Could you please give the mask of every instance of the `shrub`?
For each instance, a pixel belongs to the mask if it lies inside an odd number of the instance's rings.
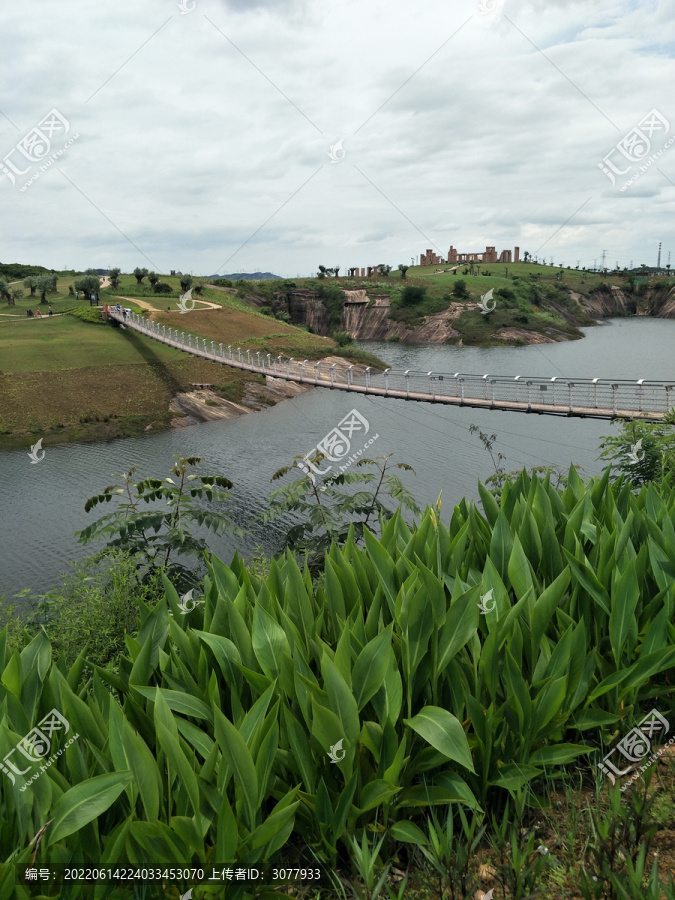
[[[403,289],[401,295],[401,300],[403,305],[410,306],[418,304],[425,300],[427,293],[426,286],[406,285]]]
[[[336,332],[333,336],[333,340],[339,345],[337,346],[343,347],[349,344],[353,343],[354,339],[348,332],[340,331],[342,332]]]
[[[401,336],[397,334],[392,334],[387,340],[392,343],[399,342],[400,342],[401,338]]]
[[[219,287],[232,287],[233,283],[230,279],[224,278],[216,278],[212,280],[212,284]]]
[[[274,314],[269,306],[262,306],[258,309],[260,313],[266,316],[271,316]]]
[[[159,281],[152,285],[152,289],[155,294],[170,294],[174,292],[173,288],[167,283]]]
[[[275,313],[275,318],[286,323],[291,323],[291,317],[289,313],[285,310],[280,310]]]
[[[102,310],[95,307],[87,306],[79,306],[66,310],[62,311],[89,323],[104,325],[106,324],[102,314]]]
[[[468,290],[464,279],[459,279],[454,282],[452,289],[452,294],[455,298],[460,299],[468,299],[470,295]]]

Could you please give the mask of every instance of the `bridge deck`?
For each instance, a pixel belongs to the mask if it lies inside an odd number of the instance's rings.
[[[126,317],[111,308],[108,315],[121,324],[175,348],[220,364],[270,377],[337,390],[421,402],[494,409],[532,414],[603,419],[621,418],[660,421],[673,405],[675,383],[610,379],[571,379],[560,377],[470,375],[388,370],[382,373],[354,366],[342,367],[291,359],[265,357],[257,352],[258,364],[251,360],[251,351],[246,351],[247,359],[243,358],[241,348],[224,347],[182,332],[161,326],[133,313]]]

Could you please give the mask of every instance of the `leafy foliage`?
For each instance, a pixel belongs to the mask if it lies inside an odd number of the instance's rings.
[[[637,486],[662,478],[675,471],[675,410],[671,410],[660,423],[616,421],[620,429],[619,435],[605,436],[602,440],[600,458],[610,461],[620,474]]]
[[[394,499],[398,505],[417,514],[419,510],[411,494],[391,470],[393,468],[414,472],[411,466],[404,463],[388,464],[391,457],[359,458],[353,469],[371,468],[375,471],[355,471],[330,475],[319,487],[313,474],[299,475],[292,484],[276,490],[271,495],[268,509],[260,516],[263,522],[272,521],[282,515],[292,513],[302,520],[290,528],[285,538],[285,544],[293,550],[321,555],[330,547],[332,540],[342,544],[351,535],[356,542],[362,540],[365,528],[376,529],[392,517],[394,510],[387,504],[386,497]],[[272,482],[295,470],[307,471],[306,465],[297,463],[302,457],[296,457],[292,465],[280,468],[272,477]],[[323,456],[319,452],[310,462],[316,467],[320,466]],[[344,490],[348,485],[363,485],[364,489]],[[364,486],[373,486],[371,491]]]
[[[564,491],[524,472],[496,499],[479,484],[485,515],[463,499],[444,526],[438,508],[428,509],[417,526],[409,527],[398,510],[383,526],[380,540],[365,529],[363,548],[351,536],[327,552],[323,574],[315,583],[290,553],[270,563],[268,575],[253,574],[236,555],[229,567],[211,556],[200,600],[187,612],[170,580],[163,578],[167,603],[140,604],[140,628],[115,672],[87,662],[85,647],[70,668],[53,661],[49,641],[43,632],[20,652],[6,653],[6,633],[0,634],[0,759],[55,707],[67,720],[74,740],[32,783],[0,777],[0,860],[41,865],[59,859],[75,865],[250,865],[275,859],[308,858],[310,850],[325,867],[343,868],[350,859],[372,897],[379,888],[385,861],[397,859],[410,843],[430,848],[470,882],[462,853],[453,854],[448,811],[471,847],[485,824],[505,834],[511,848],[496,872],[501,881],[524,898],[540,874],[531,838],[517,829],[528,804],[539,808],[541,786],[572,762],[586,770],[607,739],[626,733],[644,710],[672,699],[675,670],[675,572],[666,548],[675,544],[675,489],[667,484],[643,486],[638,493],[606,474],[584,485],[571,468]],[[632,825],[625,863],[637,869],[645,857],[632,855],[637,833]],[[477,601],[490,589],[496,607],[482,616]],[[14,867],[3,866],[3,890],[14,890]],[[64,748],[65,734],[55,733],[51,752]]]
[[[228,531],[241,533],[224,514],[206,508],[195,501],[226,502],[230,495],[221,488],[230,489],[233,485],[225,476],[199,475],[189,472],[202,461],[202,457],[178,457],[170,472],[178,479],[178,484],[170,477],[160,479],[149,477],[134,483],[135,466],[122,476],[123,484],[107,486],[103,492],[88,499],[84,511],[89,512],[102,504],[117,500],[116,509],[77,533],[79,541],[86,544],[95,539],[105,538],[109,547],[115,547],[133,555],[139,568],[146,573],[156,567],[161,567],[180,588],[186,590],[198,582],[198,572],[175,560],[177,556],[202,557],[206,548],[206,539],[194,536],[194,526],[203,526],[217,534]],[[141,504],[152,505],[150,509],[143,509]]]

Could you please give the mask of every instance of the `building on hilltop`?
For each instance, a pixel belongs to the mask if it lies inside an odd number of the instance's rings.
[[[509,249],[504,249],[498,257],[495,246],[486,246],[485,252],[479,253],[460,253],[451,245],[448,252],[447,263],[465,263],[472,262],[495,263],[499,262],[504,263],[519,262],[519,247],[515,247],[513,252]],[[442,257],[438,257],[432,250],[427,249],[426,253],[421,254],[420,259],[420,265],[426,265],[443,264],[446,262]]]
[[[441,257],[439,257],[432,249],[427,249],[425,253],[420,255],[420,265],[432,265],[445,264],[446,261]]]

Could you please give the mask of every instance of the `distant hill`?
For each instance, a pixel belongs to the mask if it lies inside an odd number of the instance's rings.
[[[204,277],[211,278],[226,278],[234,281],[237,280],[260,280],[277,279],[281,280],[281,277],[269,272],[261,273],[260,271],[255,273],[242,273],[226,274],[222,275],[218,274]]]
[[[0,263],[0,276],[9,279],[17,279],[21,280],[31,275],[36,275],[53,274],[58,271],[40,266],[19,264]]]

